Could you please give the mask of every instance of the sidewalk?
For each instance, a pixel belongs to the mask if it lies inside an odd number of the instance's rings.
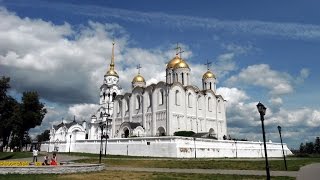
[[[265,171],[253,170],[232,170],[212,169],[186,169],[166,168],[142,168],[122,167],[106,167],[106,170],[111,171],[125,171],[146,172],[157,172],[178,173],[187,173],[208,174],[219,174],[240,175],[250,175],[265,176],[266,172]],[[298,173],[298,171],[270,171],[271,176],[280,176],[297,177]]]

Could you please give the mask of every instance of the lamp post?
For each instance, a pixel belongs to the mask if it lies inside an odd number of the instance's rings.
[[[196,153],[196,137],[194,137],[194,143],[195,155],[195,160],[197,158]]]
[[[70,137],[69,150],[69,154],[70,156],[70,151],[71,143],[71,139],[72,135],[70,133]]]
[[[99,125],[101,129],[101,136],[100,149],[99,160],[99,164],[101,164],[102,152],[102,146],[103,134],[103,130],[104,126],[103,122],[100,122]]]
[[[268,161],[267,153],[266,142],[265,135],[264,122],[264,118],[266,111],[267,108],[261,103],[260,102],[257,104],[257,108],[260,115],[260,119],[262,124],[262,128],[263,138],[264,144],[265,158],[266,168],[267,180],[270,180],[270,175]]]
[[[284,152],[282,139],[281,132],[281,126],[276,127],[278,128],[279,133],[281,142],[283,155],[285,166],[286,172],[287,170],[286,158]]]
[[[107,157],[106,153],[107,155],[107,147],[108,133],[108,126],[109,124],[108,123],[110,119],[109,120],[110,114],[110,110],[109,103],[111,102],[108,102],[108,106],[107,110],[108,108],[108,113],[106,115],[106,124],[107,122],[106,127],[106,137],[105,135],[106,140],[105,147],[105,157]]]

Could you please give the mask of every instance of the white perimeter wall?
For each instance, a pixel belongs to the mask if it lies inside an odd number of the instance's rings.
[[[194,138],[180,137],[147,137],[141,138],[135,137],[137,138],[129,138],[109,139],[107,146],[107,154],[118,155],[140,156],[163,157],[190,158],[194,158],[196,154],[196,158],[210,158],[229,157],[233,158],[238,157],[244,157],[255,158],[264,157],[264,149],[263,142],[243,141],[215,140],[197,138],[194,142]],[[41,144],[41,151],[47,151],[51,152],[54,150],[54,146],[57,147],[59,152],[69,152],[69,147],[71,152],[100,153],[100,140],[80,140],[75,143],[70,142],[50,143]],[[282,157],[282,148],[280,143],[275,143],[267,142],[268,157]],[[284,144],[285,155],[291,155],[292,153],[288,148],[286,144]],[[105,148],[105,140],[103,140],[103,155]]]

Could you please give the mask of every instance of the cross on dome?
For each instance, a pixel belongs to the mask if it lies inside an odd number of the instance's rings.
[[[207,58],[207,63],[203,64],[207,66],[207,70],[209,70],[212,63],[211,61],[210,63],[208,59]]]
[[[176,55],[180,54],[179,55],[180,59],[181,58],[181,54],[185,51],[183,50],[182,49],[179,45],[179,43],[177,43],[177,47],[175,48],[176,52]]]
[[[142,68],[140,64],[137,65],[138,73],[139,75],[140,73],[140,69]]]

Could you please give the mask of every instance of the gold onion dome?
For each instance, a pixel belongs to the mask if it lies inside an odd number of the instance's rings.
[[[141,82],[145,82],[145,79],[139,74],[137,75],[133,78],[132,83]]]
[[[107,72],[106,75],[107,76],[115,76],[119,78],[119,76],[115,70],[110,68]]]
[[[174,68],[175,65],[179,63],[182,59],[181,59],[177,54],[174,58],[169,61],[167,65],[167,69],[172,68]]]
[[[174,65],[174,69],[182,68],[186,68],[190,69],[187,63],[182,59],[181,58],[180,62]]]
[[[216,78],[214,74],[209,70],[203,75],[203,79]]]

